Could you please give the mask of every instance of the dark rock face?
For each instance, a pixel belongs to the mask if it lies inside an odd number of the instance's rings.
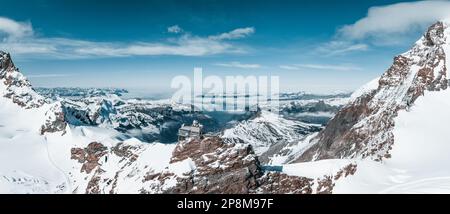
[[[92,142],[83,148],[71,148],[71,159],[80,163],[80,172],[87,182],[87,186],[80,186],[74,191],[83,191],[87,194],[94,194],[107,193],[112,194],[116,193],[118,185],[120,185],[119,177],[127,167],[135,169],[132,165],[139,156],[139,154],[141,147],[137,146],[128,145],[122,142],[112,147],[108,147],[99,142]],[[108,161],[114,163],[117,168],[108,170],[113,170],[110,175],[104,173],[109,169],[104,169],[104,164],[108,163]],[[139,178],[139,174],[135,175],[137,177],[128,174],[129,178],[138,185],[142,184]],[[117,161],[109,160],[111,158]],[[145,168],[148,166],[142,166]]]
[[[287,175],[275,172],[266,173],[262,170],[257,157],[254,153],[250,145],[246,145],[230,143],[225,143],[219,138],[211,138],[201,141],[195,141],[179,144],[173,152],[172,162],[180,161],[190,157],[196,163],[196,170],[192,172],[185,178],[180,178],[176,187],[168,190],[167,193],[215,193],[236,194],[259,193],[312,193],[311,187],[314,182],[312,179]]]
[[[14,64],[11,58],[9,53],[7,53],[0,51],[0,55],[2,58],[2,60],[0,62],[0,67],[2,70],[9,71],[14,70],[15,68]]]
[[[168,191],[175,193],[249,193],[252,189],[256,189],[257,185],[257,179],[262,175],[258,160],[254,154],[251,146],[247,145],[226,144],[219,138],[209,138],[201,141],[181,142],[175,149],[171,161],[172,163],[190,158],[193,160],[196,166],[196,171],[191,173],[187,178],[179,179],[177,187]]]
[[[393,65],[380,77],[377,89],[368,91],[341,109],[318,136],[310,142],[315,144],[300,156],[295,162],[309,161],[315,159],[342,158],[352,158],[356,157],[369,158],[379,161],[390,156],[389,152],[394,142],[392,131],[398,111],[404,109],[408,109],[418,97],[423,95],[427,91],[437,91],[447,89],[448,85],[445,53],[442,47],[445,41],[444,32],[445,27],[443,23],[439,22],[430,27],[425,35],[410,51],[394,58]]]
[[[275,172],[271,172],[267,173],[262,170],[258,160],[250,145],[246,145],[229,143],[225,143],[219,138],[208,138],[203,140],[197,141],[182,142],[177,145],[173,152],[171,163],[176,163],[190,158],[195,164],[196,169],[175,178],[177,183],[174,187],[161,191],[164,193],[201,194],[207,193],[220,194],[237,194],[260,193],[312,193],[313,179],[291,176]],[[149,171],[142,182],[157,181],[162,187],[171,178],[176,175],[169,172],[157,172]],[[140,193],[149,193],[143,189]]]
[[[290,176],[282,173],[276,172],[269,172],[264,175],[258,180],[260,185],[258,189],[258,193],[269,194],[313,194],[313,188],[314,180],[309,178]]]
[[[132,162],[133,162],[137,159],[138,155],[133,152],[133,147],[129,145],[124,145],[123,143],[119,143],[111,149],[114,154],[121,158],[126,159]]]
[[[76,160],[82,165],[80,171],[82,173],[90,174],[92,171],[94,175],[90,178],[85,191],[86,194],[97,194],[101,193],[100,188],[100,183],[109,181],[102,181],[100,176],[104,171],[100,167],[100,159],[104,157],[104,156],[108,154],[108,149],[103,144],[96,142],[92,142],[85,148],[71,148],[71,159]]]
[[[372,99],[373,93],[362,96],[358,99],[351,105],[345,107],[332,119],[324,130],[318,135],[318,140],[321,144],[316,144],[313,149],[319,149],[323,151],[322,156],[323,159],[332,158],[336,155],[333,153],[344,153],[349,150],[351,145],[347,145],[346,141],[342,140],[338,141],[338,139],[345,139],[354,138],[356,139],[364,137],[348,132],[360,119],[366,116],[371,112],[368,106],[368,102]],[[299,159],[305,161],[313,159],[313,152],[307,152]],[[327,152],[334,152],[330,154]]]
[[[196,166],[190,170],[180,174],[167,168],[156,171],[145,166],[145,162],[139,162],[141,154],[145,154],[145,146],[121,143],[109,148],[98,142],[92,142],[84,148],[71,148],[71,158],[80,164],[80,171],[87,181],[87,185],[79,187],[86,193],[116,193],[124,190],[117,190],[124,182],[129,185],[138,187],[138,193],[160,193],[203,194],[207,193],[218,194],[255,194],[259,193],[276,194],[286,193],[295,194],[328,193],[332,193],[335,181],[355,173],[356,165],[351,164],[343,168],[335,174],[316,179],[288,175],[280,172],[272,172],[264,171],[250,145],[224,143],[220,138],[213,137],[202,140],[180,142],[173,151],[170,164],[177,164],[188,159]],[[113,172],[104,170],[113,170],[101,166],[107,162],[107,156],[117,166]]]
[[[334,177],[334,180],[337,180],[343,177],[346,177],[350,175],[354,175],[354,173],[355,173],[357,169],[357,165],[355,164],[350,164],[348,165],[339,171],[337,173]]]
[[[88,194],[97,194],[101,193],[100,191],[99,184],[101,180],[101,178],[97,176],[94,176],[89,182],[85,193]]]
[[[96,142],[92,142],[85,148],[72,148],[71,151],[71,159],[77,160],[80,163],[82,163],[81,172],[90,173],[97,167],[100,165],[99,161],[106,153],[107,155],[107,148],[100,143]]]
[[[31,85],[27,79],[20,73],[18,68],[16,68],[11,58],[10,54],[0,51],[0,78],[2,82],[6,87],[6,92],[3,96],[10,99],[15,103],[20,106],[27,109],[41,107],[45,103],[45,99],[38,95],[31,87]]]
[[[65,115],[61,108],[61,107],[58,103],[53,106],[46,113],[47,118],[45,122],[41,127],[40,131],[43,136],[45,133],[49,133],[62,132],[63,136],[65,134],[65,130],[67,125],[65,118]]]

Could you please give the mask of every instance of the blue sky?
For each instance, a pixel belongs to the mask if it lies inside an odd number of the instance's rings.
[[[47,87],[62,86],[139,88],[153,93],[169,91],[172,77],[179,75],[192,75],[193,67],[202,67],[205,75],[279,75],[282,90],[296,91],[301,90],[324,93],[335,91],[350,91],[383,73],[391,63],[394,55],[404,52],[418,39],[429,24],[445,17],[450,9],[450,3],[446,1],[426,1],[401,3],[383,0],[370,1],[354,0],[330,1],[321,0],[307,1],[238,1],[234,0],[220,1],[209,0],[151,1],[130,0],[126,1],[48,0],[0,0],[0,49],[11,52],[18,67],[27,75],[34,85]]]

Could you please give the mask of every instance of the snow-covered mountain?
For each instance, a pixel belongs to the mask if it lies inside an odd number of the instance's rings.
[[[300,193],[308,193],[322,190],[314,188],[316,181],[302,177],[290,176],[277,172],[265,172],[250,144],[226,142],[217,137],[210,137],[200,141],[190,141],[168,144],[144,142],[132,136],[130,131],[135,129],[157,131],[171,122],[205,118],[202,122],[207,125],[208,115],[190,112],[190,108],[182,105],[167,105],[166,101],[162,103],[137,100],[123,100],[115,95],[90,96],[67,99],[52,95],[57,100],[47,99],[36,93],[30,84],[14,65],[9,55],[2,52],[0,71],[2,75],[0,86],[0,153],[0,192],[5,193],[191,193],[281,193],[285,192]],[[253,115],[243,115],[244,119]],[[236,123],[239,119],[232,117]],[[230,188],[216,188],[226,186]]]
[[[9,98],[15,103],[23,107],[27,108],[31,108],[38,107],[42,106],[45,102],[44,98],[36,93],[31,87],[30,83],[22,73],[20,73],[18,68],[16,68],[11,58],[10,54],[0,51],[0,77],[3,81],[3,84],[0,84],[2,95],[4,97]]]
[[[125,89],[115,88],[91,88],[69,87],[62,87],[50,88],[38,87],[35,88],[36,92],[45,97],[55,100],[62,98],[77,99],[89,97],[96,97],[112,95],[122,96],[129,91]]]
[[[227,115],[230,119],[205,126],[220,128],[222,134],[199,140],[188,140],[175,143],[164,144],[156,140],[146,140],[132,133],[137,130],[158,135],[173,123],[181,124],[203,117],[203,124],[213,120],[210,114],[191,112],[190,106],[175,105],[165,102],[134,100],[123,100],[118,95],[84,96],[69,99],[51,95],[52,99],[47,99],[35,92],[31,85],[14,65],[8,53],[0,53],[0,192],[5,193],[355,193],[385,193],[450,192],[450,171],[447,164],[450,160],[450,138],[447,133],[447,124],[450,119],[450,94],[447,74],[448,56],[450,49],[450,22],[442,21],[431,26],[409,51],[394,58],[394,63],[385,73],[348,97],[323,97],[318,101],[291,100],[305,94],[288,94],[281,107],[281,115],[275,115],[265,109],[238,117]],[[330,113],[332,118],[324,128],[301,120],[298,114],[323,112]]]
[[[414,46],[411,50],[394,58],[394,64],[378,79],[373,81],[356,93],[351,102],[342,109],[330,122],[327,127],[316,137],[311,140],[315,145],[302,155],[301,160],[336,158],[368,158],[380,161],[391,156],[390,151],[394,143],[394,137],[395,119],[400,111],[412,109],[416,100],[432,92],[444,91],[448,88],[447,69],[447,53],[449,49],[447,25],[442,22],[438,22],[430,27],[426,33]]]
[[[312,178],[335,172],[343,165],[354,164],[354,175],[335,182],[333,188],[333,192],[338,193],[446,193],[450,192],[450,171],[447,166],[449,161],[450,137],[447,133],[448,123],[450,119],[450,93],[448,89],[449,83],[447,73],[450,50],[450,30],[448,21],[442,21],[431,25],[422,38],[415,43],[411,50],[394,58],[394,64],[380,77],[370,82],[352,95],[348,104],[344,106],[321,132],[306,139],[297,145],[303,145],[299,152],[288,155],[284,160],[290,163],[285,166],[283,171],[288,174]]]
[[[240,122],[233,127],[224,131],[222,137],[227,142],[231,142],[252,145],[256,154],[260,156],[260,160],[264,163],[269,162],[269,157],[276,153],[290,143],[296,143],[304,137],[321,129],[321,126],[317,124],[308,124],[300,121],[288,120],[274,113],[266,111],[260,111],[251,119]]]
[[[66,120],[70,124],[76,126],[94,126],[113,129],[146,142],[151,142],[174,143],[177,141],[177,130],[184,124],[191,124],[195,119],[205,126],[204,131],[206,132],[217,133],[237,122],[247,119],[256,113],[246,112],[238,114],[228,114],[225,112],[213,112],[191,111],[191,106],[177,103],[173,103],[168,100],[161,100],[155,101],[131,99],[123,99],[115,95],[109,94],[105,96],[84,97],[75,99],[65,99],[61,100]]]

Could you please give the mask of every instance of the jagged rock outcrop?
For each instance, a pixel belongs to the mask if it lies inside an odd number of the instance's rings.
[[[156,170],[147,166],[140,159],[145,157],[141,156],[148,148],[144,145],[135,145],[127,143],[120,143],[112,147],[108,147],[99,142],[92,142],[84,148],[71,148],[71,158],[80,164],[79,172],[73,171],[85,177],[87,184],[76,191],[86,193],[120,193],[124,190],[118,190],[118,186],[132,186],[139,187],[139,193],[234,193],[238,194],[251,193],[267,193],[271,194],[280,193],[307,194],[324,191],[313,186],[326,182],[325,178],[316,180],[303,177],[291,176],[278,172],[269,172],[263,170],[250,145],[224,143],[220,138],[215,137],[202,140],[181,142],[174,148],[170,162],[164,169]],[[327,187],[331,192],[333,185],[333,180]],[[114,168],[108,168],[107,163],[114,165]],[[185,164],[192,165],[186,169]]]
[[[86,148],[71,148],[71,159],[75,160],[81,164],[80,170],[80,174],[84,174],[89,176],[84,177],[88,180],[88,182],[85,188],[84,193],[89,194],[97,194],[102,193],[101,186],[110,185],[112,184],[112,189],[111,187],[110,193],[114,193],[114,189],[116,186],[117,180],[117,176],[111,179],[105,178],[104,179],[102,175],[106,172],[102,167],[102,163],[106,162],[109,154],[115,151],[116,147],[108,148],[101,143],[97,142],[90,142]],[[121,147],[120,143],[117,147]],[[115,180],[113,184],[113,179]]]
[[[36,93],[32,88],[30,83],[22,73],[20,73],[18,68],[16,68],[11,58],[10,54],[0,51],[0,80],[2,81],[2,85],[0,87],[4,88],[3,94],[1,96],[8,98],[18,105],[27,109],[40,107],[46,102],[44,98]]]
[[[53,104],[45,114],[46,118],[46,119],[40,130],[41,135],[45,135],[43,134],[48,133],[62,132],[62,134],[65,134],[65,130],[67,126],[66,120],[65,119],[65,115],[61,106],[61,102],[56,102],[58,103]]]
[[[429,28],[425,34],[414,46],[411,50],[394,58],[393,64],[381,77],[378,82],[378,87],[364,92],[340,110],[323,131],[310,141],[313,145],[294,162],[333,158],[350,158],[361,157],[380,161],[390,157],[389,151],[395,142],[392,130],[394,126],[394,120],[399,110],[409,108],[419,96],[423,95],[427,91],[433,91],[446,90],[448,86],[445,49],[448,45],[448,25],[442,22],[437,22]]]
[[[303,177],[290,176],[279,172],[268,172],[258,179],[259,186],[256,192],[266,194],[312,194],[313,192],[314,179],[307,178]]]
[[[189,157],[195,164],[195,169],[181,177],[177,179],[177,185],[173,188],[167,190],[166,193],[216,193],[237,194],[260,193],[272,194],[281,193],[309,194],[314,192],[313,187],[315,183],[323,182],[322,178],[318,180],[303,177],[291,176],[278,172],[273,172],[263,171],[259,162],[258,158],[254,153],[251,145],[228,143],[224,143],[222,139],[218,138],[210,138],[200,141],[193,141],[181,143],[177,146],[173,153],[172,162],[176,162],[185,160]],[[331,185],[330,192],[333,189]]]
[[[49,105],[45,112],[45,120],[39,130],[40,134],[51,133],[62,131],[64,132],[67,124],[65,120],[64,113],[60,102],[56,102],[51,104],[43,97],[36,92],[32,87],[31,83],[27,79],[14,64],[9,53],[0,51],[0,95],[9,99],[14,103],[26,109],[33,109],[44,108],[44,104]]]
[[[107,146],[106,148],[103,144],[96,142],[92,142],[85,148],[84,149],[80,148],[72,148],[71,153],[71,159],[77,160],[80,163],[82,163],[81,172],[91,173],[92,169],[93,170],[100,165],[99,161],[103,156],[107,154]]]
[[[257,180],[262,174],[260,167],[259,162],[250,145],[236,144],[231,143],[229,144],[225,143],[219,138],[209,138],[201,141],[192,141],[179,143],[175,149],[171,161],[172,163],[184,160],[190,158],[195,164],[195,169],[184,178],[178,179],[178,183],[176,187],[168,191],[175,193],[248,193],[257,188],[259,184]]]

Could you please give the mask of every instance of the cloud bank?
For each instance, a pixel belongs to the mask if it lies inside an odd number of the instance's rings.
[[[416,39],[417,34],[424,32],[426,28],[436,21],[450,18],[450,1],[438,1],[423,1],[399,3],[382,6],[377,6],[369,8],[366,16],[358,20],[352,24],[345,25],[337,30],[335,37],[332,41],[320,45],[317,49],[318,52],[327,56],[342,55],[369,50],[371,45],[378,46],[386,46],[410,44],[412,40]]]
[[[213,64],[217,66],[228,67],[238,68],[251,69],[255,69],[263,67],[259,64],[244,64],[240,62],[234,61],[235,62],[225,63],[219,63]]]
[[[4,40],[8,40],[21,38],[27,36],[29,36],[33,34],[33,30],[31,24],[26,22],[17,22],[8,18],[0,17],[0,39],[2,34],[3,34]]]
[[[295,64],[291,65],[280,65],[279,68],[286,70],[319,70],[338,71],[349,71],[362,70],[362,68],[352,64]]]
[[[220,34],[215,36],[211,36],[208,38],[215,40],[230,40],[244,38],[249,36],[255,32],[255,29],[252,27],[248,27],[244,28],[239,28],[229,32]]]
[[[244,38],[251,35],[254,31],[253,27],[235,29],[231,31],[215,35],[203,37],[184,33],[177,37],[169,38],[162,42],[134,42],[130,43],[114,42],[98,42],[58,37],[41,37],[35,35],[31,23],[27,22],[20,22],[4,17],[0,17],[0,49],[5,50],[14,54],[27,57],[45,57],[69,59],[100,57],[117,57],[140,56],[172,55],[183,56],[202,56],[220,54],[245,53],[246,49],[234,43],[225,41],[227,40]],[[180,34],[184,32],[177,24],[168,28],[168,32],[173,33]]]
[[[357,21],[353,24],[344,26],[339,30],[339,34],[350,39],[362,39],[370,37],[377,37],[377,35],[396,34],[401,34],[410,32],[416,30],[422,30],[434,22],[450,17],[450,1],[420,1],[418,2],[399,3],[385,6],[371,7],[365,17]]]

